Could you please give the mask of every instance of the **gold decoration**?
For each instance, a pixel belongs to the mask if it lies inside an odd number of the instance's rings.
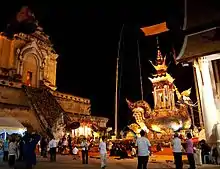
[[[153,84],[154,92],[153,90],[154,102],[154,110],[152,110],[149,104],[145,100],[138,101],[134,103],[126,99],[128,105],[130,109],[131,109],[136,120],[136,124],[133,124],[128,127],[136,133],[140,129],[148,130],[148,128],[152,130],[160,133],[164,133],[168,134],[171,130],[174,131],[181,129],[186,129],[190,128],[191,124],[191,120],[187,108],[187,102],[179,102],[178,106],[175,105],[175,97],[174,93],[175,91],[179,101],[180,100],[184,100],[189,98],[192,89],[189,89],[180,93],[177,88],[173,83],[174,79],[167,71],[166,58],[162,56],[162,55],[158,46],[156,63],[155,65],[151,62],[157,73],[151,78],[149,78]]]

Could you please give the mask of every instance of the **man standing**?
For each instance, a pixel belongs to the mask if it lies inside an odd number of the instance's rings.
[[[102,136],[102,142],[100,142],[99,147],[100,154],[101,164],[101,168],[104,169],[106,166],[107,154],[106,145],[105,136]]]
[[[55,162],[56,160],[56,146],[57,148],[56,142],[54,136],[49,143],[50,155],[50,160],[51,162]]]
[[[151,145],[149,141],[145,136],[145,132],[146,131],[142,130],[140,132],[141,137],[137,138],[136,143],[136,145],[138,149],[138,167],[136,168],[141,169],[147,169],[147,164],[149,159],[150,151],[150,147]]]
[[[88,144],[86,138],[84,138],[81,144],[82,150],[82,163],[84,164],[88,164]]]
[[[179,137],[178,133],[175,133],[174,135],[174,139],[172,141],[173,152],[175,164],[176,165],[176,169],[181,169],[183,168],[182,157],[182,150],[181,139]]]
[[[8,154],[9,149],[8,151],[9,146],[9,142],[8,137],[7,137],[3,144],[4,155],[3,159],[4,161],[8,161],[8,156],[9,152]]]

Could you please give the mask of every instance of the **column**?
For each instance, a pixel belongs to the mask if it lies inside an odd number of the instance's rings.
[[[172,110],[175,106],[175,102],[174,91],[172,91]]]
[[[220,120],[219,121],[218,111],[217,111],[212,88],[211,77],[209,69],[209,61],[204,57],[199,59],[198,64],[196,67],[196,73],[198,82],[198,86],[201,97],[201,102],[203,114],[204,124],[206,134],[206,138],[208,142],[216,142],[215,137],[212,136],[216,135],[215,131],[213,134],[213,129],[217,128],[216,127],[216,125]]]
[[[196,74],[196,69],[194,66],[193,69],[194,80],[195,86],[196,94],[198,105],[198,109],[199,119],[200,127],[203,128],[204,128],[203,120],[201,106],[201,98],[200,100],[201,97],[199,93],[198,84],[198,80]]]
[[[166,108],[166,104],[165,93],[165,89],[163,89],[163,108]]]
[[[157,99],[156,90],[154,86],[154,94],[153,92],[154,100],[154,108],[158,107],[156,106],[157,104]]]

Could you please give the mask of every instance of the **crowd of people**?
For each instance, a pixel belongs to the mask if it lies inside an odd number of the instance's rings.
[[[211,147],[207,144],[205,140],[202,140],[198,143],[193,143],[191,133],[187,133],[187,139],[184,144],[181,139],[177,133],[174,134],[174,138],[172,141],[173,152],[176,169],[181,169],[183,168],[182,155],[185,154],[187,155],[188,160],[190,167],[190,169],[194,169],[196,168],[196,164],[217,164],[218,166],[218,155],[219,157],[218,151],[216,146],[214,145]]]
[[[32,169],[33,166],[36,165],[36,157],[35,148],[37,144],[40,139],[40,135],[39,135],[35,133],[28,134],[30,133],[25,133],[25,135],[23,137],[19,135],[15,134],[13,134],[9,136],[4,140],[0,141],[2,142],[1,146],[2,150],[2,157],[3,155],[2,161],[7,162],[10,168],[15,168],[15,165],[23,165],[23,168],[28,169]]]
[[[32,167],[36,165],[36,148],[39,144],[39,150],[43,158],[47,158],[49,153],[51,163],[56,161],[56,154],[59,153],[62,155],[68,154],[73,156],[73,160],[77,160],[81,157],[83,164],[88,164],[89,156],[89,152],[94,146],[94,142],[85,138],[85,137],[80,140],[80,144],[76,144],[70,135],[62,137],[58,143],[54,138],[50,139],[45,137],[41,137],[38,133],[31,133],[31,134],[26,132],[24,136],[13,134],[15,135],[8,136],[6,140],[0,140],[0,162],[4,161],[7,162],[10,168],[14,168],[16,164],[24,165],[26,169],[32,169]],[[101,168],[105,168],[107,159],[107,151],[109,151],[111,156],[118,156],[122,159],[127,158],[137,157],[138,165],[138,169],[145,169],[147,166],[149,158],[152,153],[152,147],[150,141],[147,139],[145,131],[142,130],[140,133],[141,137],[138,137],[135,142],[131,141],[125,143],[123,142],[108,142],[104,136],[100,140],[99,144],[95,145],[98,149],[101,161]],[[192,135],[188,132],[186,141],[176,132],[171,142],[176,169],[182,169],[183,167],[182,155],[186,153],[188,160],[191,169],[196,169],[196,159],[195,155],[197,150],[200,150],[200,156],[202,163],[211,163],[218,164],[218,151],[216,146],[211,147],[203,140],[196,144],[192,141]],[[162,147],[159,143],[156,147],[156,151],[161,151]],[[127,155],[130,151],[131,156]],[[81,152],[81,155],[78,153]]]

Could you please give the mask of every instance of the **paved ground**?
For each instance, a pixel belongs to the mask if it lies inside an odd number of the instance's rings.
[[[72,160],[72,157],[70,156],[58,156],[57,158],[57,162],[53,163],[50,162],[46,159],[38,159],[38,162],[36,167],[34,168],[37,169],[79,169],[83,168],[90,169],[95,169],[100,168],[100,161],[99,159],[91,158],[89,160],[89,164],[87,165],[83,165],[80,160]],[[110,169],[136,169],[136,159],[132,159],[118,160],[111,158],[108,160],[107,168]],[[148,166],[149,169],[165,168],[169,169],[170,168],[174,168],[174,166],[172,162],[170,163],[165,163],[167,162],[161,160],[159,161],[151,160]],[[200,167],[199,168],[209,169],[220,168],[219,166],[206,166],[208,165]],[[9,169],[4,165],[0,165],[0,169]],[[184,168],[188,168],[187,164],[186,166],[185,164]]]

